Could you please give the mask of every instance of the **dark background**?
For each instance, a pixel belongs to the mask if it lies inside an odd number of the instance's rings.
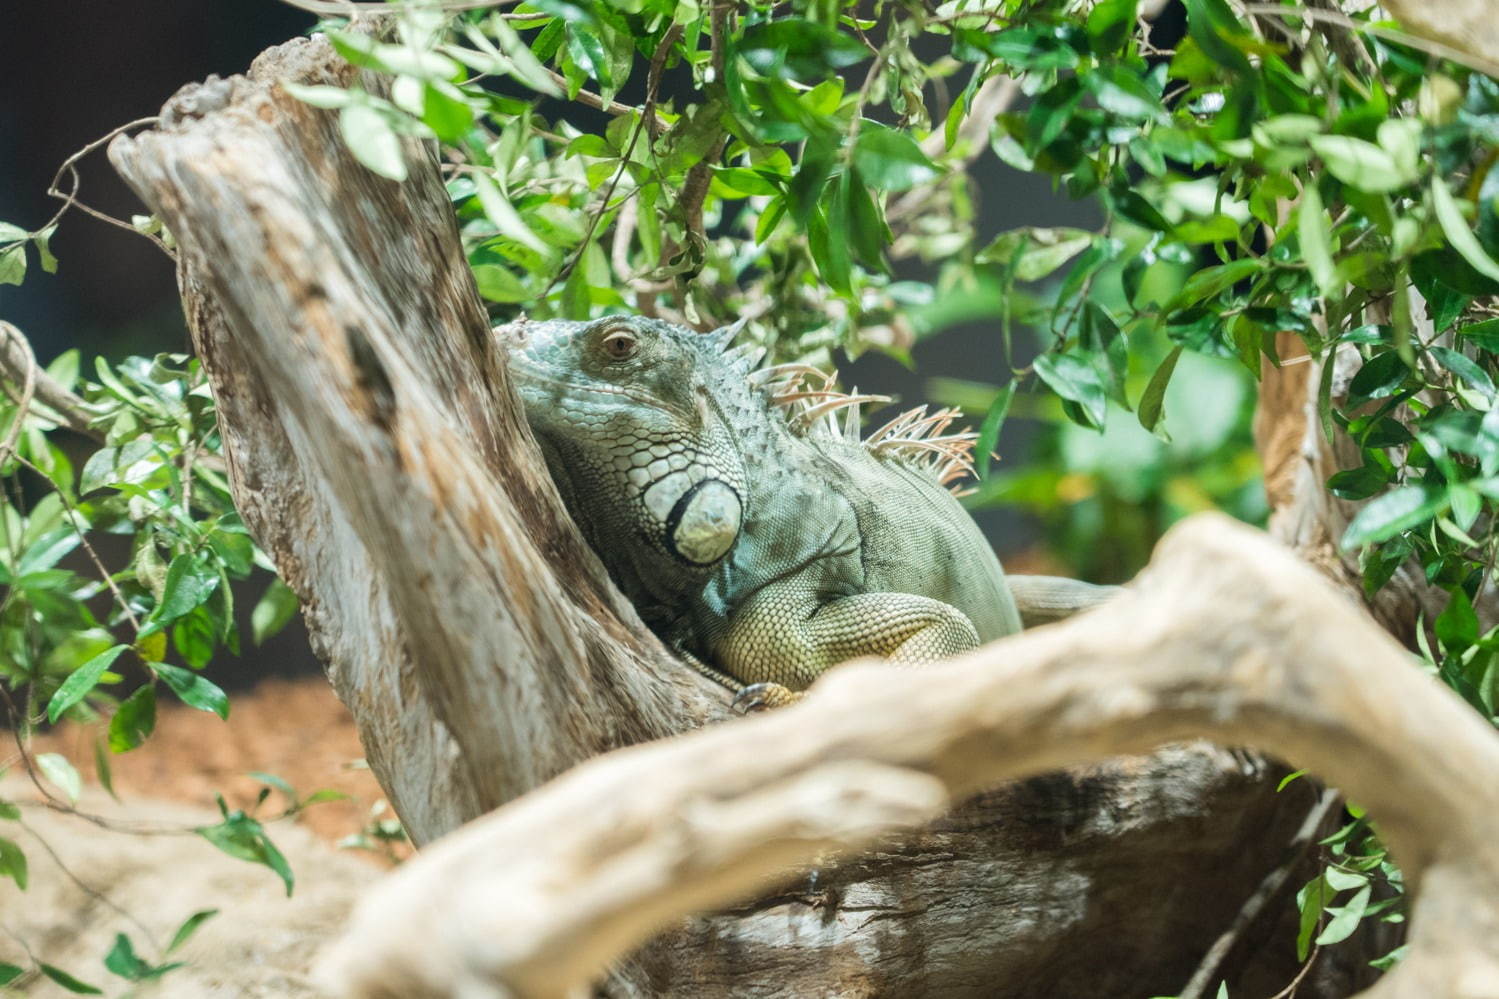
[[[14,1],[5,5],[0,56],[0,219],[30,230],[43,226],[61,204],[45,194],[57,167],[74,152],[128,121],[156,114],[166,99],[187,82],[244,71],[260,50],[310,29],[314,16],[272,0],[55,0],[44,4]],[[86,373],[96,353],[110,358],[189,349],[170,261],[139,236],[72,211],[64,219],[51,245],[60,262],[58,274],[44,274],[33,257],[23,286],[0,286],[0,315],[27,333],[43,363],[72,346],[83,351]],[[956,328],[917,345],[915,373],[882,356],[867,355],[845,374],[863,390],[893,394],[908,405],[922,401],[922,381],[933,376],[996,378],[1003,369],[997,331],[988,323]],[[981,204],[980,240],[1020,225],[1098,226],[1097,208],[1054,194],[1047,178],[1015,171],[988,154],[973,169]],[[313,667],[300,627],[290,629],[258,653],[248,648],[246,661],[215,663],[215,673],[233,685],[259,675],[302,672]],[[101,148],[80,164],[82,202],[125,220],[144,209],[116,176]],[[993,510],[979,514],[981,524],[1002,555],[1034,540],[1034,529],[1015,515]],[[1012,420],[999,446],[1007,462],[1022,459],[1031,426]],[[235,600],[246,616],[263,584],[259,582]]]

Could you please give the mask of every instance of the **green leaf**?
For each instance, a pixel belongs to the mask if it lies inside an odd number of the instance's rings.
[[[430,81],[423,85],[422,119],[440,139],[451,144],[459,144],[467,135],[474,123],[474,113],[457,89],[450,84]]]
[[[408,170],[400,139],[384,116],[367,104],[353,103],[342,108],[339,121],[340,129],[351,152],[360,163],[378,175],[397,182],[406,180]]]
[[[154,730],[156,714],[156,700],[154,687],[144,684],[123,701],[111,719],[108,737],[110,751],[122,754],[140,745]]]
[[[1499,319],[1490,319],[1461,328],[1457,331],[1458,335],[1468,340],[1484,350],[1494,353],[1499,353]]]
[[[1181,290],[1167,306],[1168,310],[1174,310],[1190,306],[1217,295],[1235,284],[1261,272],[1265,265],[1261,258],[1249,257],[1201,269],[1192,274],[1183,285]]]
[[[1372,886],[1366,884],[1344,906],[1328,910],[1336,913],[1316,939],[1316,945],[1327,946],[1341,942],[1351,936],[1368,908],[1372,890]]]
[[[1134,28],[1138,0],[1100,0],[1088,14],[1086,28],[1093,51],[1101,55],[1113,53],[1123,45]]]
[[[26,969],[19,966],[0,961],[0,986],[8,985],[24,974]]]
[[[944,120],[944,148],[950,151],[955,142],[967,111],[969,92],[965,88],[952,103]]]
[[[1171,351],[1156,369],[1138,403],[1138,417],[1140,425],[1154,434],[1164,414],[1164,396],[1177,362],[1183,350],[1183,346],[1177,345]]]
[[[184,921],[174,934],[164,953],[170,954],[186,943],[202,924],[220,912],[217,908],[195,912]]]
[[[1312,938],[1327,904],[1335,894],[1327,882],[1325,874],[1320,874],[1301,889],[1297,895],[1297,903],[1300,915],[1300,925],[1297,941],[1297,951],[1298,961],[1305,961],[1309,952]]]
[[[1397,488],[1369,502],[1355,517],[1346,530],[1341,542],[1344,550],[1386,541],[1407,529],[1422,524],[1446,509],[1448,503],[1446,491],[1423,485],[1410,485]]]
[[[854,258],[871,272],[889,273],[884,256],[884,248],[893,237],[868,187],[856,168],[851,168],[845,186],[845,195],[847,200],[845,224]]]
[[[1414,181],[1419,172],[1421,137],[1423,126],[1419,119],[1388,119],[1380,123],[1377,130],[1377,136],[1380,147],[1389,154],[1402,174],[1407,178],[1407,182]]]
[[[36,762],[43,775],[52,783],[62,790],[71,802],[76,804],[81,793],[81,780],[76,770],[65,757],[57,753],[44,753],[36,756]]]
[[[127,934],[117,933],[113,946],[103,961],[106,969],[116,975],[131,981],[140,981],[146,978],[152,968],[150,964],[142,960],[135,952]]]
[[[767,77],[808,81],[819,81],[839,69],[854,65],[870,57],[870,51],[857,40],[818,22],[800,18],[784,18],[746,26],[737,47],[737,53],[755,72]]]
[[[219,802],[224,818],[220,824],[196,828],[196,832],[229,856],[268,867],[283,881],[288,898],[292,894],[294,883],[293,874],[284,857],[265,835],[261,824],[240,810],[228,811],[220,797]]]
[[[848,174],[843,174],[826,187],[821,205],[809,220],[809,246],[820,277],[835,291],[846,295],[851,293],[851,261],[849,241],[844,234],[848,227],[848,200],[847,196]]]
[[[1376,354],[1362,365],[1349,384],[1348,392],[1350,400],[1358,401],[1388,397],[1397,393],[1412,373],[1397,351],[1391,350]]]
[[[524,302],[530,298],[531,294],[519,278],[507,268],[496,264],[477,264],[472,268],[479,293],[487,300],[502,303],[510,304]]]
[[[103,995],[103,990],[83,982],[61,969],[46,963],[39,963],[38,967],[44,975],[65,989],[76,994]]]
[[[1102,428],[1106,409],[1106,392],[1099,375],[1092,365],[1074,355],[1066,354],[1043,354],[1036,358],[1035,369],[1039,377],[1061,397],[1077,403],[1095,428]]]
[[[976,470],[979,477],[983,478],[988,475],[992,459],[992,453],[996,445],[998,437],[1012,402],[1017,382],[1012,381],[996,394],[985,415],[975,444]]]
[[[1283,790],[1297,779],[1305,775],[1307,771],[1303,769],[1294,771],[1286,775],[1278,784],[1276,789],[1277,793]]]
[[[500,234],[513,240],[545,258],[551,259],[554,252],[524,221],[487,173],[475,172],[471,176],[475,184],[475,192],[486,217],[493,223]]]
[[[119,644],[94,657],[70,674],[53,696],[47,707],[48,722],[55,723],[67,709],[78,703],[96,686],[103,674],[129,646]]]
[[[1428,349],[1432,356],[1446,369],[1456,375],[1470,386],[1487,396],[1492,397],[1495,393],[1495,385],[1487,373],[1474,361],[1457,351],[1443,347],[1433,346]]]
[[[1218,64],[1238,74],[1249,75],[1254,72],[1246,55],[1233,43],[1232,38],[1246,36],[1247,32],[1223,0],[1185,0],[1188,16],[1188,32],[1202,52]]]
[[[26,857],[19,847],[9,839],[0,837],[0,877],[11,877],[23,892],[28,886],[28,866]]]
[[[151,669],[168,684],[183,702],[197,709],[213,713],[226,720],[229,713],[229,701],[223,690],[200,674],[184,668],[164,663],[152,663]]]
[[[156,627],[145,628],[142,632],[152,632],[188,613],[206,601],[219,584],[220,578],[216,569],[204,559],[194,554],[184,553],[173,558],[167,570],[162,599],[151,615],[151,621]]]
[[[1342,287],[1332,255],[1330,230],[1320,195],[1314,182],[1308,180],[1303,187],[1302,197],[1298,212],[1298,231],[1301,254],[1323,297],[1337,297]]]
[[[1377,494],[1387,486],[1389,481],[1383,469],[1376,465],[1365,465],[1358,468],[1340,471],[1329,477],[1326,483],[1326,488],[1337,497],[1349,500],[1361,500]]]
[[[20,285],[24,280],[27,265],[24,243],[18,243],[0,249],[0,284]]]
[[[39,231],[32,237],[32,241],[38,253],[40,263],[44,272],[51,274],[56,273],[59,263],[50,248],[50,240],[55,233],[57,226],[53,224]]]
[[[857,138],[854,151],[854,161],[861,176],[877,189],[900,191],[935,180],[939,175],[939,169],[922,151],[918,143],[908,134],[865,120]]]
[[[1086,76],[1087,87],[1101,108],[1110,113],[1131,120],[1139,121],[1164,119],[1165,115],[1159,97],[1136,72],[1122,66],[1097,69]]]
[[[488,23],[488,28],[502,52],[511,64],[510,75],[538,92],[550,97],[562,97],[562,92],[526,43],[504,18],[500,12],[494,12]]]
[[[1081,229],[1062,227],[1052,228],[1028,227],[1008,231],[1000,235],[977,255],[976,263],[1008,265],[1014,260],[1014,278],[1019,281],[1034,281],[1046,276],[1091,245],[1093,234]]]
[[[1116,213],[1128,221],[1152,231],[1165,232],[1172,228],[1171,223],[1161,214],[1159,210],[1135,190],[1127,190],[1111,192],[1113,206]]]
[[[302,85],[289,80],[282,80],[279,84],[289,95],[311,106],[323,109],[338,109],[348,106],[356,101],[356,96],[346,88],[324,85]]]
[[[171,635],[173,645],[184,662],[194,669],[202,669],[212,658],[221,629],[211,610],[211,604],[204,604],[181,618],[172,626]],[[160,662],[165,656],[156,656],[151,662]]]
[[[1448,188],[1443,174],[1439,171],[1433,176],[1430,189],[1432,206],[1438,221],[1451,246],[1479,273],[1493,280],[1499,280],[1499,265],[1486,252],[1464,218],[1458,205]]]
[[[16,566],[16,575],[19,577],[49,569],[78,546],[80,539],[77,531],[73,525],[66,524],[43,534],[24,551]]]
[[[587,25],[569,25],[566,32],[567,51],[573,62],[589,76],[597,80],[604,89],[612,89],[614,85],[610,62],[605,51],[602,40],[594,27]]]
[[[1318,135],[1308,138],[1312,149],[1323,159],[1328,171],[1340,180],[1358,190],[1373,193],[1383,193],[1395,190],[1412,182],[1416,176],[1403,172],[1391,155],[1379,146],[1352,137],[1340,135]]]
[[[1055,85],[1044,90],[1036,96],[1026,116],[1027,153],[1036,153],[1050,146],[1066,129],[1083,97],[1083,91],[1076,76],[1059,79]]]
[[[101,738],[96,737],[93,742],[93,749],[96,778],[101,787],[115,800],[120,801],[112,783],[112,771],[105,741]]]
[[[1252,129],[1253,139],[1266,147],[1277,148],[1306,144],[1312,137],[1322,134],[1325,124],[1321,118],[1304,114],[1289,113],[1274,116],[1255,123]]]
[[[1434,622],[1434,630],[1444,649],[1453,652],[1459,652],[1474,644],[1478,640],[1479,624],[1476,614],[1466,593],[1460,586],[1453,590],[1447,606]]]

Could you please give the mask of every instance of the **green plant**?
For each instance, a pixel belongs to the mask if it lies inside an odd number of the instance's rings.
[[[1221,0],[1185,0],[1186,35],[1165,42],[1129,0],[960,0],[935,6],[831,0],[701,5],[693,0],[534,0],[514,5],[396,4],[356,30],[337,20],[322,24],[341,54],[368,72],[354,88],[288,87],[302,101],[335,111],[352,154],[382,177],[404,179],[403,140],[435,138],[477,286],[497,314],[586,316],[630,309],[704,327],[740,317],[781,356],[822,359],[834,348],[907,354],[912,343],[963,319],[990,319],[997,346],[981,384],[956,387],[982,416],[979,454],[988,454],[1021,387],[1071,423],[1055,440],[1055,467],[986,478],[973,502],[1019,501],[1055,513],[1078,564],[1105,521],[1140,506],[1126,539],[1090,569],[1124,576],[1170,519],[1203,502],[1262,517],[1247,456],[1245,386],[1279,358],[1276,338],[1294,333],[1324,373],[1318,411],[1325,433],[1351,439],[1361,460],[1326,483],[1336,496],[1365,503],[1341,543],[1360,552],[1369,593],[1411,561],[1451,596],[1421,650],[1427,665],[1485,717],[1496,718],[1499,632],[1482,630],[1473,606],[1494,569],[1499,491],[1499,309],[1499,88],[1489,64],[1405,34],[1370,11],[1315,11],[1289,3],[1249,3],[1250,20]],[[235,641],[226,584],[256,562],[215,469],[211,411],[191,361],[128,362],[86,390],[107,447],[75,477],[42,409],[17,415],[3,470],[48,491],[39,501],[13,491],[6,525],[12,595],[0,611],[0,641],[19,716],[111,714],[110,740],[125,749],[148,731],[157,687],[215,711],[223,699],[197,670],[218,645]],[[1332,939],[1367,917],[1398,918],[1400,882],[1362,815],[1328,844],[1332,866],[1302,892],[1303,942]],[[986,151],[1102,208],[1099,230],[1021,229],[980,245],[973,222],[982,187],[965,168]],[[91,530],[131,535],[129,565],[94,579],[55,566]],[[0,281],[20,281],[30,242],[46,267],[51,225],[36,233],[0,227]],[[1345,394],[1333,395],[1334,357],[1356,367]],[[1034,334],[1040,353],[1017,357],[1015,329]],[[896,276],[899,263],[928,264],[930,280]],[[289,599],[277,590],[263,620],[282,619]],[[1082,481],[1087,495],[1063,508],[1054,500]],[[1046,281],[1045,295],[1016,291]]]

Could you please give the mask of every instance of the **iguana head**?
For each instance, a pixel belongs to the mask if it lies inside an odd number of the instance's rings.
[[[724,370],[724,346],[733,333],[701,334],[654,319],[616,316],[590,322],[555,321],[510,323],[497,331],[510,350],[510,368],[531,425],[547,450],[549,465],[575,515],[591,533],[633,528],[633,539],[683,565],[706,568],[722,559],[737,538],[743,514],[743,471],[714,381]],[[615,547],[627,540],[616,535],[608,540]]]

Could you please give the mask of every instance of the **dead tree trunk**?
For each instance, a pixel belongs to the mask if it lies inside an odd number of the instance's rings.
[[[462,252],[431,149],[409,143],[410,181],[396,185],[367,172],[345,150],[332,117],[289,98],[277,81],[346,83],[351,73],[319,38],[271,49],[244,76],[187,87],[168,104],[157,129],[113,144],[111,160],[175,236],[188,325],[215,390],[236,499],[247,523],[303,600],[315,647],[359,724],[370,762],[415,841],[426,844],[596,755],[723,719],[725,694],[670,657],[640,624],[567,520],[523,422]],[[642,936],[605,936],[581,965],[610,968],[606,987],[614,995],[1134,996],[1175,993],[1263,884],[1294,890],[1287,852],[1316,798],[1304,784],[1275,794],[1281,769],[1254,755],[1192,743],[980,790],[999,770],[943,788],[916,776],[861,805],[868,769],[824,770],[806,790],[807,834],[799,837],[752,797],[736,806],[672,816],[724,836],[693,847],[816,866],[815,874],[693,896],[701,906],[739,904],[715,915],[678,918],[698,904],[641,910],[642,919],[667,930],[627,957],[610,961]],[[1236,936],[1220,967],[1237,994],[1270,994],[1295,974],[1287,900],[1276,898]],[[933,816],[952,803],[956,811],[874,854],[817,858],[807,844],[868,840],[864,833]],[[640,802],[689,807],[627,782],[598,785],[598,815]],[[755,733],[785,730],[798,715],[722,731],[753,762]],[[561,994],[562,981],[495,978],[523,994]],[[669,860],[654,878],[690,879],[702,854]],[[524,920],[531,899],[496,896],[494,910]],[[863,833],[828,837],[820,820],[835,818]],[[1328,994],[1337,994],[1349,977],[1327,960]],[[704,760],[710,774],[733,773],[738,758]],[[1037,752],[1033,760],[1051,768],[1082,757]],[[1157,744],[1145,726],[1123,751]],[[1161,739],[1202,731],[1167,725]]]

